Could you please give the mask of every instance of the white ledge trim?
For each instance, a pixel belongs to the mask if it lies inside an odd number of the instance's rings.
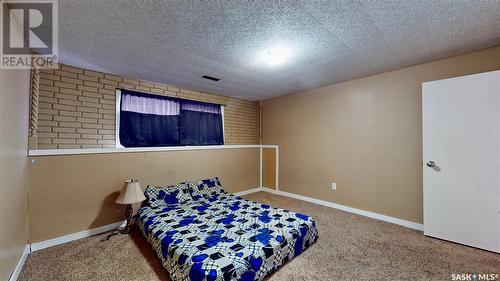
[[[37,149],[28,151],[28,156],[47,156],[70,155],[99,154],[122,153],[147,152],[175,151],[183,151],[206,150],[229,149],[236,149],[259,148],[272,148],[277,149],[279,145],[215,145],[211,146],[183,146],[161,147],[151,147],[129,148],[112,148],[90,149]]]

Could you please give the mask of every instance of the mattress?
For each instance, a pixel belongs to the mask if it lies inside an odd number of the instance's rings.
[[[143,234],[151,245],[174,281],[183,280],[260,280],[294,257],[300,254],[317,239],[318,233],[314,219],[309,216],[246,200],[228,193],[224,193],[215,200],[189,200],[180,204],[156,207],[142,207],[138,212],[138,224]]]

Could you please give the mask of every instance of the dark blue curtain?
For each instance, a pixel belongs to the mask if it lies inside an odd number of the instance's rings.
[[[219,145],[223,144],[223,136],[221,106],[216,104],[192,101],[156,95],[147,94],[138,92],[121,89],[120,120],[120,131],[119,135],[121,144],[125,147],[143,147],[189,145]]]
[[[180,133],[180,145],[220,145],[224,144],[223,139],[223,130],[221,109],[220,105],[213,104],[193,101],[184,100],[181,102],[179,131]]]
[[[179,145],[179,136],[178,132],[179,116],[162,116],[150,114],[144,114],[124,111],[121,113],[120,132],[120,138],[121,144],[125,147],[141,147],[164,146],[172,146]]]
[[[179,145],[179,113],[180,105],[178,99],[155,95],[151,95],[127,90],[121,90],[120,121],[120,142],[125,147],[142,147],[165,146],[174,146]]]

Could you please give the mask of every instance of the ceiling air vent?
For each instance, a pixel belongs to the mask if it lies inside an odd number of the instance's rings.
[[[221,79],[219,78],[218,78],[210,76],[205,75],[203,76],[202,77],[202,78],[214,81],[218,81]]]

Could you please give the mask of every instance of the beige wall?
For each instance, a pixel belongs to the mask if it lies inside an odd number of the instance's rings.
[[[225,128],[225,144],[258,144],[259,111],[258,103],[240,100],[223,96],[184,89],[165,84],[126,78],[119,76],[64,65],[60,65],[57,70],[40,70],[40,86],[38,110],[38,124],[37,137],[38,141],[34,141],[39,149],[74,148],[92,148],[115,147],[115,88],[124,88],[144,92],[209,102],[225,104],[224,120]]]
[[[29,216],[29,242],[37,242],[116,222],[124,219],[123,207],[113,203],[125,180],[132,178],[139,179],[143,189],[149,184],[163,186],[177,183],[187,180],[194,180],[218,176],[227,192],[236,192],[258,187],[259,183],[259,148],[237,149],[130,153],[60,156],[29,157],[37,162],[30,165],[30,179],[31,183],[29,198],[30,209]]]
[[[123,208],[113,203],[118,191],[122,188],[123,181],[133,177],[139,178],[144,187],[148,184],[166,185],[188,180],[219,176],[228,191],[236,192],[259,186],[259,176],[258,149],[131,153],[88,155],[36,157],[37,163],[30,165],[30,180],[34,183],[30,186],[29,241],[36,242],[116,222],[123,219]],[[39,77],[40,84],[39,101],[32,109],[38,121],[35,142],[37,149],[92,148],[115,147],[115,88],[124,88],[145,92],[210,102],[225,104],[225,144],[257,144],[259,140],[259,110],[258,103],[178,88],[170,85],[127,78],[65,65],[61,65],[55,70],[41,70]]]
[[[276,186],[276,149],[272,148],[264,148],[263,151],[263,187],[271,188],[275,188]]]
[[[18,70],[0,70],[0,280],[8,280],[27,243],[27,201],[28,196],[27,177],[27,154],[29,91],[30,71]]]
[[[265,101],[263,105],[263,131],[264,143],[280,145],[280,190],[312,197],[415,222],[422,223],[422,171],[421,82],[500,69],[500,46],[477,52],[463,55],[316,89],[306,92]],[[337,190],[333,192],[330,188],[332,180],[337,182]]]

